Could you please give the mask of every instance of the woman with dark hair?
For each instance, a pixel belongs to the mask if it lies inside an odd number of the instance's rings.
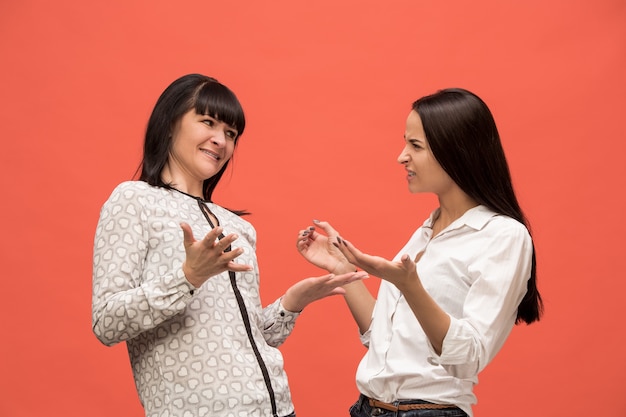
[[[255,253],[256,233],[252,225],[241,217],[244,212],[225,209],[212,201],[212,194],[228,164],[245,126],[244,113],[238,100],[231,90],[213,78],[192,73],[175,80],[159,97],[148,123],[139,181],[128,181],[117,186],[101,210],[94,241],[92,318],[93,332],[107,346],[126,341],[138,393],[147,416],[295,416],[282,356],[278,348],[292,331],[297,317],[304,307],[315,300],[344,292],[342,285],[364,277],[365,273],[332,274],[304,279],[288,289],[283,296],[265,308],[261,306],[258,267]]]
[[[345,239],[327,222],[314,221],[314,225],[299,233],[297,243],[300,253],[312,263],[333,273],[343,273],[360,268],[382,279],[376,300],[361,281],[346,285],[344,298],[359,328],[362,342],[368,349],[357,370],[356,381],[361,395],[350,411],[350,416],[470,416],[476,399],[473,390],[478,375],[499,351],[516,323],[531,323],[540,319],[543,305],[536,284],[535,251],[528,224],[518,203],[495,122],[486,104],[472,92],[460,89],[446,89],[415,101],[407,118],[403,149],[397,161],[406,168],[409,191],[413,193],[435,193],[440,205],[413,235],[392,261],[363,253]]]

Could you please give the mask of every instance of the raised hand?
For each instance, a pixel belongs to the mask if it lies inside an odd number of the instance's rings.
[[[183,271],[188,281],[196,287],[200,287],[206,280],[213,276],[221,273],[227,270],[237,272],[248,271],[252,269],[251,265],[238,264],[233,261],[244,252],[242,248],[234,248],[229,251],[224,251],[239,237],[235,234],[230,234],[219,239],[223,229],[218,226],[206,234],[204,238],[200,240],[196,240],[189,225],[184,222],[180,225],[184,235],[184,246],[186,254],[186,258],[183,264]]]
[[[420,282],[416,269],[416,263],[422,255],[421,252],[414,261],[406,254],[402,256],[400,261],[390,261],[379,256],[368,255],[362,252],[349,242],[338,236],[332,243],[343,255],[350,263],[366,271],[370,274],[390,282],[401,290],[412,283]]]
[[[332,244],[340,234],[327,222],[314,221],[315,226],[312,226],[299,232],[296,244],[298,250],[305,259],[314,265],[333,273],[344,273],[357,270],[346,258],[338,248]],[[324,232],[324,234],[318,232],[316,226]]]

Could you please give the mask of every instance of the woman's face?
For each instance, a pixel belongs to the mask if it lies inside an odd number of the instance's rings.
[[[455,184],[452,180],[439,164],[433,155],[424,132],[420,116],[416,111],[411,111],[407,117],[405,135],[405,146],[398,158],[398,162],[404,165],[408,173],[406,178],[408,182],[409,190],[412,193],[431,192],[441,196]]]
[[[172,144],[168,161],[168,168],[174,184],[180,185],[185,184],[189,185],[203,181],[217,174],[232,156],[238,132],[233,127],[207,115],[198,114],[193,109],[184,114],[172,133]]]

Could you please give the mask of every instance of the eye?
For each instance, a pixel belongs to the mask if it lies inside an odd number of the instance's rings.
[[[234,130],[228,129],[224,131],[227,137],[234,140],[237,138],[238,134],[238,132]]]
[[[207,118],[208,119],[203,119],[202,122],[211,127],[213,127],[215,125],[215,121],[213,119]]]
[[[412,140],[408,143],[415,149],[423,149],[422,145],[417,141],[416,140]]]

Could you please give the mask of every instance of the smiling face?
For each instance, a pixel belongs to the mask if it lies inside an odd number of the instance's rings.
[[[456,187],[455,183],[443,169],[435,158],[429,146],[428,141],[425,135],[420,116],[416,111],[411,111],[407,117],[405,135],[405,146],[398,158],[398,162],[403,164],[408,173],[407,178],[409,189],[411,193],[431,192],[441,196],[451,189]]]
[[[231,126],[207,115],[197,114],[193,109],[184,114],[176,125],[172,134],[172,141],[171,148],[167,163],[163,173],[163,179],[182,191],[201,197],[203,181],[216,175],[233,155],[238,132]]]

